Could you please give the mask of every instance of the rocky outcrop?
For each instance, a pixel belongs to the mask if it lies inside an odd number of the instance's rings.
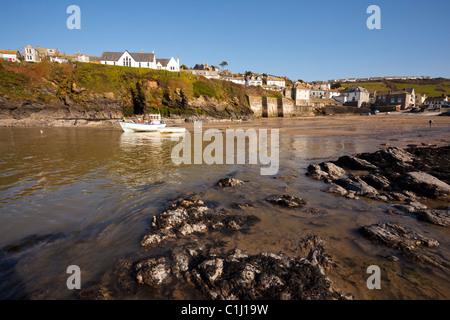
[[[222,179],[217,182],[217,186],[222,187],[235,187],[240,186],[244,184],[244,181],[233,178],[226,178]]]
[[[219,212],[207,205],[201,199],[188,198],[174,203],[169,209],[158,215],[154,216],[152,224],[152,231],[143,237],[141,245],[145,247],[156,244],[171,238],[179,238],[188,236],[192,234],[203,234],[214,231],[233,232],[247,228],[255,223],[259,218],[241,213],[229,213],[223,210]]]
[[[358,196],[385,201],[413,201],[420,197],[435,198],[445,197],[450,194],[450,176],[447,170],[450,170],[450,147],[417,147],[405,149],[391,147],[372,153],[366,153],[353,156],[344,156],[335,161],[309,165],[306,175],[314,179],[323,180],[332,185],[323,191],[350,197]]]
[[[291,256],[267,252],[251,255],[240,249],[224,251],[222,246],[213,244],[194,244],[174,249],[164,256],[150,257],[138,261],[132,264],[129,281],[134,281],[141,285],[156,287],[163,285],[174,278],[191,283],[207,297],[216,300],[297,300],[302,299],[315,300],[338,299],[349,299],[333,288],[325,273],[333,267],[331,259],[326,252],[322,242],[318,237],[312,236],[299,242],[299,247],[303,256]]]
[[[450,210],[423,210],[416,213],[416,215],[418,220],[446,227],[450,227]]]
[[[276,205],[289,208],[300,208],[306,205],[306,201],[304,199],[290,195],[283,195],[279,196],[275,195],[268,198],[267,197],[267,201],[275,205]]]
[[[371,241],[380,244],[399,250],[407,258],[413,261],[424,263],[446,269],[450,268],[450,261],[449,261],[441,255],[429,250],[431,248],[435,248],[440,245],[438,241],[424,236],[408,228],[405,228],[397,224],[389,223],[383,223],[360,228],[360,233],[365,237]]]
[[[408,190],[428,196],[434,198],[444,195],[450,195],[450,185],[425,172],[407,172],[403,178],[400,182],[400,184],[404,189]]]

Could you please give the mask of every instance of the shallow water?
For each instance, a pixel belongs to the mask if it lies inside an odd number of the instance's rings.
[[[204,125],[204,129],[211,128],[225,129],[227,125],[245,128],[280,128],[280,168],[277,176],[295,175],[294,179],[278,180],[271,176],[260,176],[260,165],[173,165],[170,153],[177,142],[171,141],[171,136],[151,133],[125,134],[118,128],[0,128],[0,249],[33,234],[54,234],[53,238],[28,250],[11,255],[0,269],[0,299],[21,298],[54,299],[72,298],[74,293],[66,288],[66,270],[69,265],[78,265],[82,271],[82,287],[98,281],[114,286],[114,270],[121,259],[148,256],[183,243],[167,243],[151,249],[143,249],[139,243],[149,226],[153,216],[162,212],[173,200],[186,193],[199,192],[204,200],[226,209],[234,202],[251,202],[256,205],[246,211],[262,219],[246,234],[238,233],[231,236],[221,236],[229,248],[238,247],[253,253],[264,251],[295,253],[297,240],[315,232],[324,239],[329,252],[337,266],[330,276],[335,286],[345,293],[351,293],[358,299],[450,299],[450,278],[445,271],[405,260],[394,250],[372,244],[359,235],[358,227],[385,221],[399,222],[441,242],[438,252],[449,258],[450,246],[448,229],[419,222],[412,216],[395,216],[384,214],[388,204],[369,200],[350,200],[322,192],[325,183],[306,178],[305,173],[308,165],[350,153],[373,152],[384,143],[403,146],[413,142],[449,143],[450,137],[449,125],[442,125],[432,129],[408,123],[400,123],[394,126],[382,121],[376,126],[344,119],[333,123],[317,120],[276,119],[227,124],[220,123]],[[113,297],[121,299],[136,298],[179,299],[202,297],[188,286],[174,286],[168,293],[143,288],[135,297],[122,292]],[[286,193],[299,196],[307,200],[306,209],[320,209],[318,214],[273,207],[264,201],[269,195]],[[382,289],[373,291],[366,288],[367,267],[374,264],[382,268]],[[216,189],[213,184],[228,174],[247,182],[244,186],[234,189]],[[397,262],[390,262],[379,255],[394,254],[401,259]],[[427,203],[432,206],[441,206],[447,203]]]

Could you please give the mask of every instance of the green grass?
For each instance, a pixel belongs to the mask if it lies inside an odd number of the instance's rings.
[[[341,87],[346,88],[354,86],[359,86],[364,87],[369,91],[386,91],[390,89],[383,83],[381,82],[357,82],[353,83],[343,83]]]
[[[219,100],[218,92],[212,83],[198,81],[193,84],[193,88],[194,98],[198,98],[203,95],[204,96],[213,97]]]
[[[430,80],[405,80],[401,82],[394,82],[390,81],[380,82],[366,82],[344,83],[342,85],[343,88],[354,86],[358,86],[365,87],[369,91],[387,91],[393,89],[401,90],[405,88],[414,88],[416,93],[425,94],[430,97],[440,96],[444,94],[450,95],[450,79],[432,79]]]
[[[446,80],[441,83],[435,84],[412,84],[406,87],[412,87],[414,88],[416,93],[422,94],[426,94],[427,96],[432,97],[440,96],[444,94],[450,95],[450,80]],[[402,89],[405,88],[406,83],[397,83],[393,82],[392,84],[394,84],[398,89]]]

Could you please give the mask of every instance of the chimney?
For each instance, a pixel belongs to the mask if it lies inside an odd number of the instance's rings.
[[[144,50],[142,48],[141,53],[144,53]]]

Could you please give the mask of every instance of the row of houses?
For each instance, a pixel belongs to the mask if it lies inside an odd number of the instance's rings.
[[[139,53],[130,52],[126,50],[122,52],[103,52],[101,57],[78,53],[72,55],[63,53],[60,53],[58,49],[46,48],[42,48],[38,46],[35,47],[28,45],[21,50],[0,50],[0,58],[6,60],[14,62],[22,60],[26,62],[38,62],[45,60],[53,62],[66,63],[69,61],[74,61],[109,65],[126,66],[140,68],[146,68],[171,71],[176,72],[180,71],[180,64],[179,57],[175,60],[173,57],[169,59],[157,59],[154,51],[151,53],[145,53],[142,51]]]
[[[329,87],[323,84],[317,84],[312,86],[304,83],[297,82],[294,86],[285,88],[282,92],[284,97],[292,99],[297,106],[308,106],[320,99],[332,99],[346,106],[363,107],[372,107],[393,106],[397,109],[403,110],[408,108],[421,107],[439,108],[450,106],[450,98],[444,94],[439,97],[428,97],[424,94],[416,93],[414,88],[407,88],[400,90],[378,91],[369,91],[365,88],[360,86],[352,86],[342,90],[332,89],[328,89]]]
[[[338,82],[343,83],[366,82],[372,81],[393,80],[415,80],[420,79],[418,80],[425,79],[432,79],[431,77],[427,76],[389,76],[385,77],[380,77],[360,78],[336,79],[327,80],[330,84]]]

